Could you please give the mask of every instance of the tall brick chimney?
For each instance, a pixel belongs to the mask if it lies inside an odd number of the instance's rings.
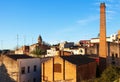
[[[99,57],[101,57],[106,58],[107,56],[107,48],[106,35],[106,14],[105,7],[106,9],[105,3],[101,3],[100,6],[100,37],[99,50]]]
[[[106,16],[105,7],[106,9],[105,3],[101,3],[100,6],[100,36],[99,49],[99,72],[102,73],[106,67],[107,65],[107,60],[106,62],[107,54],[107,48],[106,35]]]

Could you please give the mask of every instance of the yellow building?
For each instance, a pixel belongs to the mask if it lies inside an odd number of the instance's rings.
[[[42,72],[41,77],[42,75],[42,82],[59,82],[63,81],[68,82],[80,82],[82,80],[90,79],[96,77],[96,63],[94,59],[89,58],[85,56],[77,55],[73,55],[69,56],[59,56],[48,58],[47,57],[46,61],[42,62]],[[43,58],[44,61],[46,59],[44,58]],[[42,61],[42,58],[41,60]]]

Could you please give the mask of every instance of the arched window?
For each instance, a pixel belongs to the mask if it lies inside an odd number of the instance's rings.
[[[115,57],[118,58],[118,54],[116,52]]]
[[[83,50],[81,48],[80,52],[83,53]]]
[[[114,60],[114,53],[112,53],[112,60]]]

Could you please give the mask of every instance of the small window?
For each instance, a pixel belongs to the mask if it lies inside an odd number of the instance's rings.
[[[30,66],[28,66],[28,73],[30,73]]]
[[[116,58],[118,58],[118,54],[117,53],[115,54]]]
[[[83,51],[81,48],[80,52],[82,53]]]
[[[61,64],[57,63],[58,64],[54,64],[54,72],[55,72],[61,73]]]
[[[47,54],[50,54],[48,51]]]
[[[37,70],[37,66],[35,64],[34,66],[34,72],[38,71]]]
[[[120,42],[120,39],[119,40]]]
[[[22,67],[21,70],[21,74],[25,74],[25,67]]]
[[[112,52],[112,60],[114,60],[114,54]]]
[[[33,82],[36,82],[36,78],[33,78]]]

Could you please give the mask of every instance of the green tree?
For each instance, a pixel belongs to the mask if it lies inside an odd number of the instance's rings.
[[[108,67],[107,67],[104,71],[99,79],[95,79],[97,80],[94,82],[111,82],[115,81],[115,80],[120,78],[120,67],[112,66],[112,65]]]
[[[119,82],[120,74],[120,67],[118,67],[110,65],[111,66],[109,66],[105,69],[101,75],[101,77],[99,78],[91,79],[83,82]]]
[[[30,53],[38,57],[42,57],[40,56],[45,55],[46,52],[44,52],[46,51],[39,48],[36,47],[36,48]]]

